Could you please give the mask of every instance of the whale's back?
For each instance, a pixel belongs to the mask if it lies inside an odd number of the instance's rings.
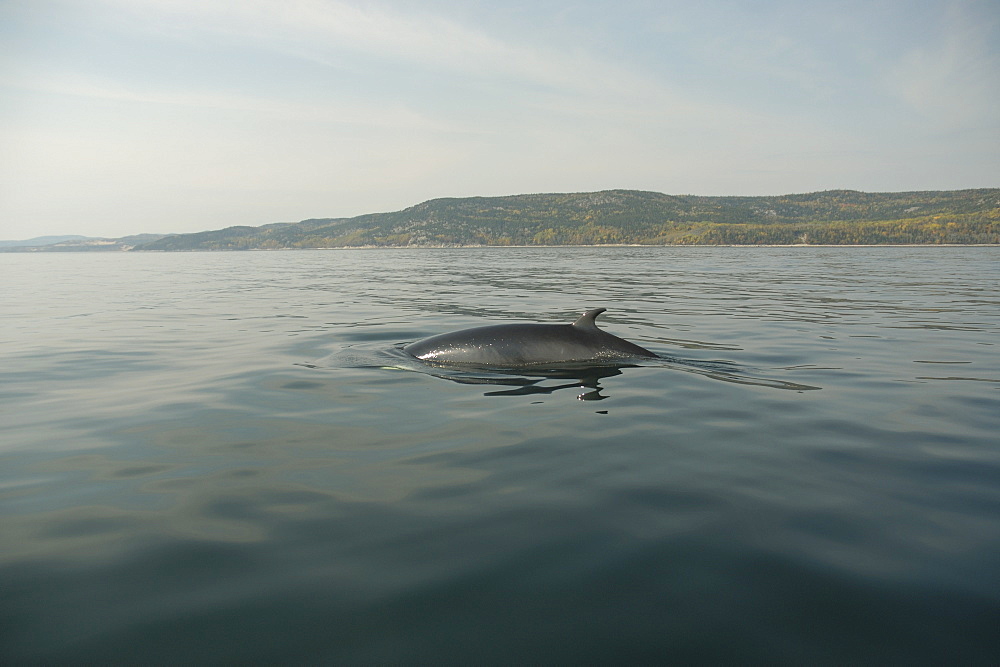
[[[404,351],[420,360],[437,363],[500,366],[518,366],[572,363],[599,363],[641,357],[656,357],[654,353],[599,329],[593,320],[604,308],[586,312],[575,324],[515,324],[483,326],[433,336],[405,346]]]

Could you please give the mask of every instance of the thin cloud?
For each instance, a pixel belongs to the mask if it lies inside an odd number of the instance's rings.
[[[0,86],[50,94],[149,105],[162,105],[196,109],[251,113],[273,119],[300,122],[306,121],[415,131],[454,132],[460,130],[452,125],[447,125],[402,105],[391,106],[346,102],[315,104],[302,103],[267,97],[225,92],[211,92],[195,89],[173,90],[151,84],[140,89],[118,80],[68,72],[39,70],[26,65],[16,69],[17,74],[0,76]],[[475,128],[462,128],[463,132],[476,133]]]
[[[632,97],[679,97],[675,91],[667,91],[662,82],[581,51],[570,53],[499,39],[481,30],[439,15],[416,11],[406,11],[317,0],[252,0],[231,4],[210,3],[184,0],[108,0],[107,4],[130,16],[134,26],[172,34],[179,39],[190,39],[191,33],[211,33],[337,68],[351,69],[357,66],[351,58],[359,55],[391,67],[429,68],[480,80],[500,80],[508,85],[539,88],[554,93],[608,97],[616,94]]]
[[[1000,97],[1000,12],[977,3],[955,3],[946,8],[938,31],[930,38],[917,41],[902,53],[886,72],[885,83],[915,110],[949,126],[957,127],[972,121],[988,120],[994,126]]]

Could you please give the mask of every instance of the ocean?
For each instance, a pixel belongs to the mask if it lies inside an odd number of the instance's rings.
[[[746,248],[708,247],[379,249],[210,253],[48,253],[0,255],[3,324],[0,351],[0,662],[7,664],[325,663],[330,664],[688,663],[793,664],[996,664],[1000,642],[1000,251],[994,247]],[[427,367],[401,352],[404,343],[459,328],[510,322],[568,323],[595,307],[607,307],[599,326],[661,355],[633,366],[500,373]]]

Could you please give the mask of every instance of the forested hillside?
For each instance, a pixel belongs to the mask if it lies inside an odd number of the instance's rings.
[[[652,192],[622,190],[569,194],[548,194],[436,199],[397,212],[369,214],[352,218],[318,219],[259,227],[234,227],[215,231],[171,236],[140,246],[136,250],[259,249],[377,246],[668,244],[957,244],[1000,243],[1000,189],[890,193],[867,193],[843,190],[768,197],[729,197],[675,196]]]

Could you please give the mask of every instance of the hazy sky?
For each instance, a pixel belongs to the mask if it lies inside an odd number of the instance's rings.
[[[1000,186],[1000,1],[883,2],[555,0],[419,0],[372,2],[324,0],[0,0],[0,239],[67,233],[114,236],[140,232],[178,232],[395,210],[435,197],[632,188],[679,194],[779,194],[841,188],[886,191]]]

